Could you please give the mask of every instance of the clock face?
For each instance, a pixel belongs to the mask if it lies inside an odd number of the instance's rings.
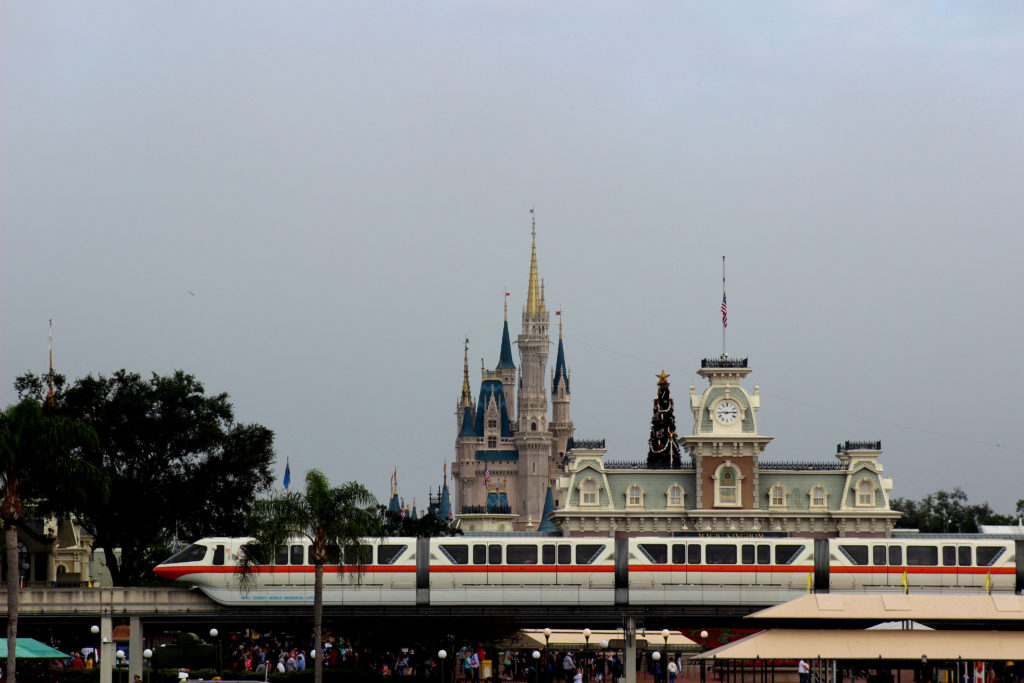
[[[723,400],[717,404],[715,411],[715,416],[718,421],[727,425],[736,421],[739,416],[739,409],[736,403],[730,400]]]

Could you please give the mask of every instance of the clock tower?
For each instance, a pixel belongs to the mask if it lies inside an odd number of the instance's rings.
[[[758,435],[757,412],[759,408],[759,390],[756,385],[751,395],[739,382],[751,372],[746,359],[724,357],[703,359],[698,374],[708,380],[709,384],[702,394],[697,394],[694,386],[690,386],[690,405],[693,416],[692,435],[681,438],[681,443],[694,462],[695,480],[696,509],[755,509],[759,507],[758,459],[773,437]]]

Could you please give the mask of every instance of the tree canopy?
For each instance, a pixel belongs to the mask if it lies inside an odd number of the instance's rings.
[[[203,385],[194,376],[179,370],[165,377],[154,373],[148,378],[122,369],[109,376],[89,375],[69,384],[63,376],[54,375],[55,396],[47,408],[52,415],[80,420],[94,429],[99,440],[76,451],[85,459],[109,475],[110,501],[91,496],[81,511],[80,521],[95,536],[95,545],[102,548],[115,585],[133,585],[152,581],[151,567],[166,556],[171,540],[186,540],[208,535],[241,535],[252,501],[272,486],[271,465],[274,461],[273,432],[262,425],[237,423],[227,394],[206,395]],[[20,397],[42,398],[49,375],[25,374],[14,382]]]
[[[894,498],[891,502],[892,509],[903,513],[903,517],[897,522],[896,527],[917,529],[922,532],[937,533],[978,533],[980,524],[1000,525],[1013,524],[1016,516],[995,513],[987,502],[976,504],[970,504],[966,493],[961,488],[957,487],[950,491],[941,490],[928,494],[918,501],[905,498]],[[1024,499],[1017,502],[1018,511],[1024,506]]]

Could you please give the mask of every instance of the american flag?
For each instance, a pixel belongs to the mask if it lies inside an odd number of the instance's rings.
[[[489,468],[485,465],[485,470],[483,474],[483,481],[485,489],[489,489],[489,483],[491,475],[490,476]]]
[[[722,320],[723,327],[727,327],[727,308],[726,295],[723,291],[723,298],[721,306]]]

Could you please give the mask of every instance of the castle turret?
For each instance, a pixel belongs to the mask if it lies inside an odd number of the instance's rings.
[[[500,351],[499,361],[495,372],[499,377],[502,383],[506,399],[511,404],[515,396],[516,368],[513,358],[508,323],[508,308],[507,304],[509,293],[505,292],[504,320]]]
[[[550,430],[552,437],[552,454],[554,458],[555,465],[561,467],[568,447],[568,443],[572,436],[573,426],[570,416],[570,406],[571,396],[569,375],[565,360],[563,341],[561,311],[557,311],[556,315],[559,319],[559,339],[555,367],[552,380],[552,421],[550,425]]]

